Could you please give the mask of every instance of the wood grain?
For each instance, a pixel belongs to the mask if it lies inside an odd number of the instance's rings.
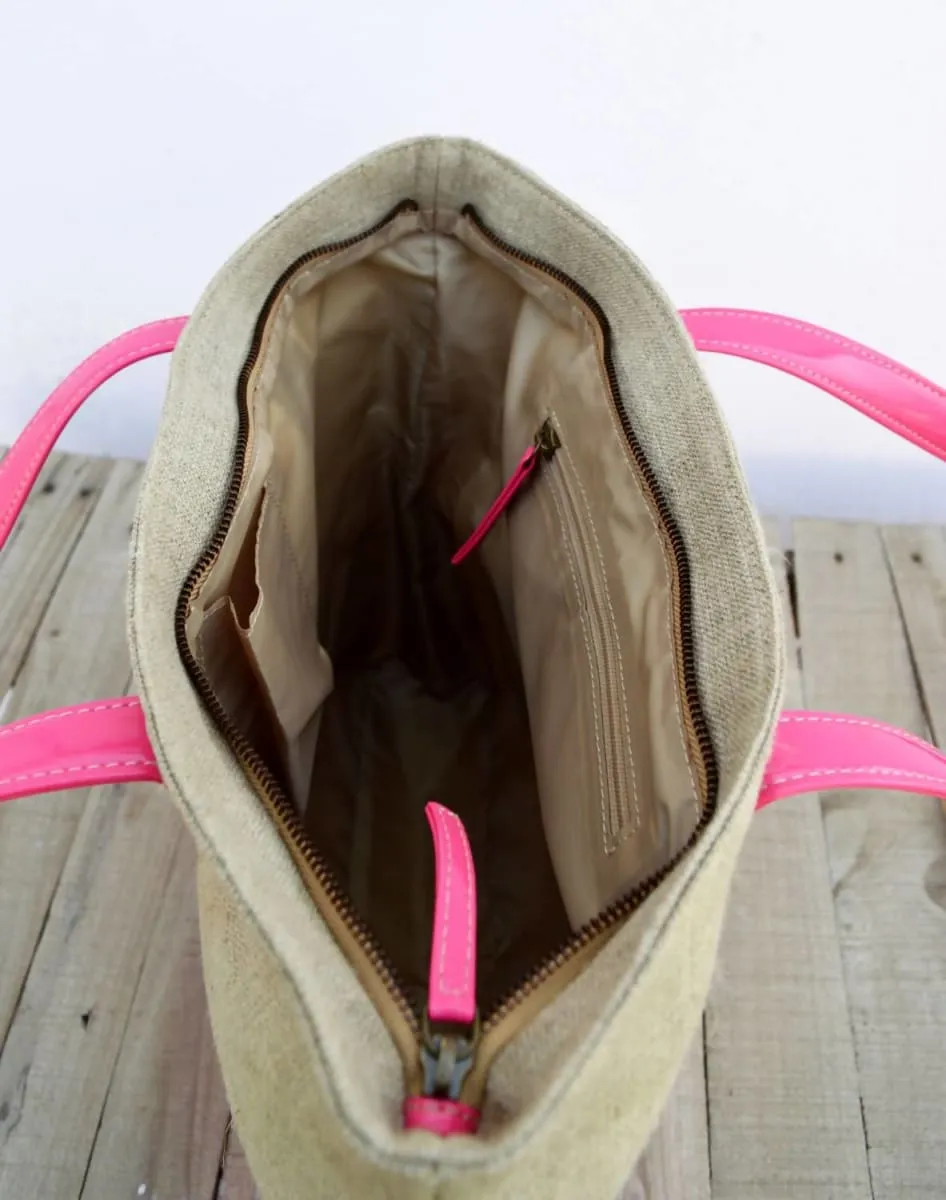
[[[905,628],[927,721],[937,745],[946,746],[946,533],[940,527],[888,527],[881,531]],[[941,803],[946,813],[946,798]]]
[[[259,1194],[255,1188],[245,1155],[234,1130],[229,1138],[224,1168],[215,1200],[260,1200]]]
[[[85,807],[0,1058],[0,1199],[21,1200],[25,1197],[66,1200],[80,1194],[141,969],[168,882],[181,827],[162,790],[152,785],[93,790]]]
[[[0,697],[12,687],[52,594],[76,546],[77,541],[98,501],[103,486],[114,467],[108,460],[65,456],[53,454],[45,466],[27,504],[0,555]]]
[[[707,1067],[710,1101],[714,1200],[824,1200],[859,1200],[869,1194],[867,1158],[862,1129],[856,1068],[840,952],[834,925],[832,890],[818,797],[802,797],[773,806],[756,814],[735,876],[716,977],[707,1009]],[[797,643],[778,523],[766,525],[772,563],[782,599],[788,664],[785,707],[800,707],[803,699]]]
[[[946,1159],[946,1054],[943,1033],[946,1008],[946,912],[929,897],[925,883],[946,851],[943,823],[936,800],[888,793],[824,793],[823,804],[839,934],[854,1034],[872,1191],[875,1200],[932,1200],[943,1197]],[[875,525],[801,521],[795,524],[796,561],[806,689],[812,707],[849,711],[894,723],[924,735],[926,724],[881,536]]]
[[[228,1118],[228,1109],[210,1028],[202,977],[196,901],[196,855],[190,836],[182,832],[109,1090],[83,1193],[83,1197],[188,1197],[210,1200],[214,1193]]]
[[[710,1200],[710,1185],[703,1033],[701,1029],[691,1047],[659,1124],[634,1172],[621,1193],[620,1200]]]
[[[88,522],[43,614],[37,631],[29,640],[29,651],[6,706],[5,721],[61,705],[123,692],[131,671],[125,638],[124,599],[128,536],[140,467],[122,463],[114,465],[102,491],[102,500]],[[14,1010],[86,800],[87,791],[77,790],[22,800],[0,809],[0,940],[0,1046]],[[68,508],[75,503],[59,496]],[[30,504],[42,501],[42,492]]]

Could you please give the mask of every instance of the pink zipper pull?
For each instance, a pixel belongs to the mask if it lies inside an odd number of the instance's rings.
[[[435,860],[435,900],[432,950],[430,960],[428,1001],[427,1010],[430,1021],[472,1025],[476,1015],[476,883],[471,849],[463,824],[458,816],[438,803],[430,802],[425,811],[433,836]]]
[[[475,873],[471,849],[462,821],[453,812],[432,801],[425,810],[433,837],[435,861],[435,888],[433,934],[430,960],[427,1009],[424,1014],[421,1059],[423,1070],[423,1095],[407,1097],[404,1104],[404,1127],[423,1129],[444,1136],[477,1131],[479,1111],[458,1101],[462,1086],[473,1065],[479,1034],[479,1022],[476,1003],[477,903]]]
[[[515,471],[465,543],[456,551],[451,560],[452,565],[458,565],[478,547],[516,496],[533,476],[539,462],[545,458],[551,458],[560,445],[560,439],[551,419],[546,419],[535,436],[533,444],[524,453]]]

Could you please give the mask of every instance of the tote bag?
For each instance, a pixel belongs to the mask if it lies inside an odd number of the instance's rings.
[[[56,390],[0,464],[0,542],[6,538],[59,431],[96,386],[131,362],[173,350],[167,400],[141,492],[132,541],[128,624],[136,694],[34,716],[0,729],[0,797],[131,780],[162,781],[197,842],[203,962],[213,1030],[235,1122],[264,1199],[613,1197],[656,1123],[706,1000],[730,881],[754,809],[803,790],[870,786],[946,795],[946,759],[915,737],[859,716],[781,711],[784,659],[777,598],[759,525],[724,421],[700,370],[696,350],[743,356],[809,380],[942,459],[946,454],[946,393],[910,370],[844,337],[782,315],[727,309],[676,311],[637,259],[605,229],[518,166],[471,142],[427,138],[388,148],[321,185],[274,219],[223,266],[191,316],[134,329],[91,356]]]

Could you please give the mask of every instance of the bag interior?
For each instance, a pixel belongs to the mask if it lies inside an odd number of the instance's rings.
[[[433,855],[423,807],[433,798],[459,814],[471,840],[478,885],[478,1000],[484,1013],[577,930],[668,862],[694,833],[705,801],[693,724],[680,678],[679,583],[668,535],[623,430],[608,374],[602,323],[579,291],[487,237],[469,214],[407,211],[355,244],[314,256],[288,272],[270,299],[244,379],[247,442],[238,497],[223,542],[190,601],[187,642],[227,713],[295,801],[308,835],[395,969],[416,1011],[423,1010],[433,914]],[[450,564],[545,421],[552,421],[561,444],[477,550],[458,567]]]

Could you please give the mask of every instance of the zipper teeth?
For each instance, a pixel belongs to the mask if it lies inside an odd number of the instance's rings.
[[[592,599],[584,601],[586,613],[580,614],[589,641],[595,650],[594,662],[589,662],[590,686],[596,695],[595,719],[601,726],[598,757],[602,788],[606,793],[607,809],[602,819],[607,846],[612,847],[621,834],[624,825],[620,796],[628,791],[625,752],[621,750],[629,735],[619,720],[622,710],[620,690],[612,665],[616,660],[620,671],[619,644],[604,580],[597,541],[592,547],[582,521],[581,512],[569,481],[569,468],[560,451],[546,469],[563,534],[576,549],[575,585],[579,592],[577,600],[581,606],[583,590]],[[613,714],[613,720],[605,720],[605,713]]]
[[[414,200],[404,200],[363,233],[307,251],[286,268],[269,291],[255,326],[250,347],[238,380],[238,430],[228,491],[214,535],[183,583],[175,614],[175,635],[181,659],[200,698],[250,780],[277,817],[287,840],[308,866],[337,913],[357,941],[419,1043],[421,1036],[420,1023],[394,967],[376,942],[317,848],[313,845],[291,800],[264,760],[229,717],[188,645],[186,622],[195,592],[222,549],[234,515],[242,482],[249,436],[248,384],[259,355],[269,315],[283,288],[300,268],[317,259],[349,248],[374,235],[402,213],[420,211]],[[691,620],[692,605],[689,563],[684,542],[654,473],[634,433],[620,397],[620,389],[613,360],[611,327],[597,300],[564,271],[511,245],[487,227],[472,204],[461,210],[487,239],[510,257],[550,276],[578,297],[592,312],[602,331],[605,369],[611,398],[636,465],[657,510],[671,546],[679,581],[679,633],[685,695],[705,772],[705,800],[697,826],[683,848],[664,867],[578,930],[551,956],[499,1000],[483,1022],[483,1032],[493,1029],[523,1000],[580,951],[643,903],[697,843],[715,810],[718,776],[714,749],[699,701]]]
[[[249,437],[248,385],[260,353],[268,318],[285,285],[299,269],[316,259],[348,249],[373,236],[403,213],[420,211],[416,201],[404,200],[370,228],[354,236],[320,246],[300,256],[285,269],[270,290],[257,319],[247,356],[238,378],[238,430],[229,485],[221,515],[212,538],[184,582],[175,612],[175,635],[181,659],[199,695],[247,775],[277,817],[286,838],[304,860],[397,1005],[401,1014],[420,1041],[420,1024],[393,965],[376,942],[318,849],[313,845],[295,807],[261,755],[236,726],[217,697],[206,675],[191,651],[185,626],[195,593],[220,552],[232,523],[241,489]]]
[[[606,314],[594,296],[563,270],[512,245],[487,226],[473,204],[468,204],[460,211],[486,239],[508,256],[547,275],[577,296],[593,315],[601,330],[604,366],[611,400],[640,476],[658,514],[674,559],[679,592],[674,598],[678,662],[690,724],[699,749],[698,759],[702,767],[703,801],[698,824],[682,849],[662,868],[585,925],[563,944],[562,949],[501,998],[483,1025],[484,1032],[495,1027],[522,1000],[588,944],[641,905],[695,846],[716,810],[719,777],[715,751],[699,696],[692,619],[692,584],[688,553],[675,517],[634,430],[623,403],[613,353],[613,335]]]
[[[510,1014],[520,1002],[546,982],[558,969],[564,966],[578,953],[642,905],[647,899],[691,851],[698,842],[715,811],[715,806],[705,805],[694,831],[684,846],[657,872],[595,917],[563,943],[557,951],[521,983],[508,991],[499,999],[482,1026],[483,1034],[490,1032]]]

